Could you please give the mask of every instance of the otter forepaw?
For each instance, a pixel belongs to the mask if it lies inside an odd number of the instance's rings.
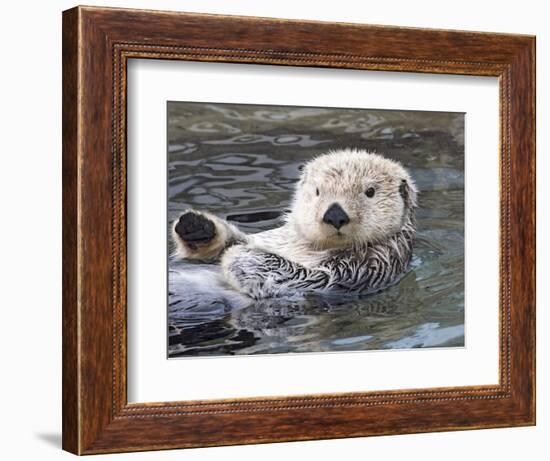
[[[215,237],[216,233],[215,225],[210,219],[195,211],[191,210],[181,215],[174,228],[175,233],[188,245],[191,247],[202,244],[207,244]]]
[[[226,280],[233,288],[254,298],[257,298],[263,284],[264,275],[261,269],[261,257],[258,259],[258,252],[244,245],[235,245],[224,252],[221,261],[221,265],[224,276]]]
[[[173,239],[176,244],[178,256],[187,259],[212,260],[217,258],[223,247],[225,239],[225,233],[222,226],[218,225],[214,217],[194,210],[190,210],[183,213],[174,224],[173,229]]]
[[[224,252],[221,261],[222,271],[227,282],[235,289],[255,299],[271,298],[286,294],[287,288],[284,278],[279,269],[283,268],[289,264],[285,259],[277,255],[244,245],[235,245]]]

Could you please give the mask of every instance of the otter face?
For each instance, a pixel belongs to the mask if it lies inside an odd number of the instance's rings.
[[[328,153],[317,158],[306,164],[296,190],[290,218],[304,238],[319,248],[343,248],[356,243],[365,243],[382,241],[399,231],[409,221],[416,206],[416,188],[407,171],[398,163],[378,155],[356,150],[345,150]]]

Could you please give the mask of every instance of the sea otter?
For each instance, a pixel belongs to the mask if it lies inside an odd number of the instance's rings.
[[[410,263],[415,236],[415,209],[417,205],[417,189],[409,173],[397,162],[367,151],[346,149],[326,153],[308,162],[304,167],[296,187],[290,212],[285,215],[284,226],[255,234],[245,234],[225,220],[203,211],[188,210],[176,219],[172,228],[177,255],[183,258],[220,262],[225,280],[235,289],[255,299],[312,294],[367,294],[379,291],[397,282],[406,271]]]

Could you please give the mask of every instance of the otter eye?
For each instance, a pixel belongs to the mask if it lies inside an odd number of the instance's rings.
[[[372,187],[371,187],[367,189],[365,193],[367,197],[372,198],[375,194],[375,189]]]
[[[318,188],[316,188],[316,196],[319,196],[320,193]]]

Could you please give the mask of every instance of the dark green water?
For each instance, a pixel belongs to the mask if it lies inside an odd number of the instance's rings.
[[[376,295],[346,299],[312,298],[297,300],[278,299],[255,302],[233,291],[224,284],[216,265],[169,260],[168,351],[170,357],[333,351],[464,346],[464,115],[459,113],[341,109],[170,102],[168,108],[169,223],[188,207],[207,210],[232,221],[248,234],[280,226],[280,213],[288,208],[299,166],[313,156],[334,148],[354,147],[371,150],[400,161],[411,173],[419,188],[418,235],[412,270],[398,284]]]

